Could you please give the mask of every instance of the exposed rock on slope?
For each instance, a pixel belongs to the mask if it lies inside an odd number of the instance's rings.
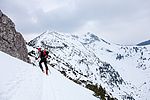
[[[25,41],[23,37],[20,33],[16,31],[15,26],[15,25],[11,20],[11,19],[6,16],[6,15],[1,12],[1,9],[0,11],[0,51],[2,51],[14,57],[16,57],[24,61],[29,62],[28,54]]]

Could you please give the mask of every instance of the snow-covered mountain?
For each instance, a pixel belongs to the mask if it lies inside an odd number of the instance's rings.
[[[88,33],[84,35],[73,35],[47,31],[45,32],[28,43],[28,45],[35,48],[40,47],[47,48],[50,52],[50,56],[49,60],[50,65],[59,71],[65,76],[71,80],[95,92],[95,96],[96,96],[105,100],[106,96],[113,99],[124,100],[146,100],[150,98],[150,46],[123,46],[110,43],[106,41],[91,33]],[[33,57],[36,49],[30,49],[29,54]]]
[[[82,87],[83,86],[78,85],[64,77],[63,75],[53,68],[49,67],[50,71],[49,77],[48,75],[43,74],[39,67],[36,67],[30,64],[24,62],[18,59],[12,57],[2,52],[0,52],[0,59],[1,63],[0,72],[0,81],[1,79],[0,86],[0,100],[99,100],[99,99],[93,96],[91,91]]]

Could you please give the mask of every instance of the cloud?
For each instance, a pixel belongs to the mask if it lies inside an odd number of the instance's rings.
[[[149,27],[150,25],[150,17],[149,19],[150,13],[150,1],[146,0],[145,1],[137,0],[127,0],[123,1],[117,0],[66,0],[30,0],[12,0],[14,1],[6,0],[1,0],[0,2],[0,6],[3,12],[5,13],[12,18],[16,25],[17,30],[25,34],[36,33],[40,33],[48,29],[50,29],[66,33],[77,33],[75,32],[84,33],[90,31],[90,32],[99,33],[102,37],[106,37],[107,39],[115,42],[126,43],[127,40],[132,40],[129,44],[135,43],[142,40],[147,39],[147,37],[150,37],[150,34],[148,34],[150,31]]]

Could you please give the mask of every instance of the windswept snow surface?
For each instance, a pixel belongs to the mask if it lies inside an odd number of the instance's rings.
[[[22,61],[12,57],[4,53],[0,52],[0,59],[1,63],[0,70],[0,81],[1,79],[0,86],[0,100],[100,100],[92,95],[94,93],[78,85],[64,77],[64,76],[54,69],[49,67],[49,68],[51,72],[48,76],[42,73],[39,67],[35,67],[35,66],[28,64]]]

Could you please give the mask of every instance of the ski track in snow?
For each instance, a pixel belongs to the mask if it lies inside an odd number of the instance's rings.
[[[42,78],[43,82],[42,87],[43,88],[42,93],[42,100],[46,100],[50,99],[53,100],[57,100],[55,96],[55,92],[53,88],[53,86],[51,82],[51,78],[49,73],[49,76],[45,75],[43,75],[43,80]],[[52,98],[49,98],[50,97]]]

